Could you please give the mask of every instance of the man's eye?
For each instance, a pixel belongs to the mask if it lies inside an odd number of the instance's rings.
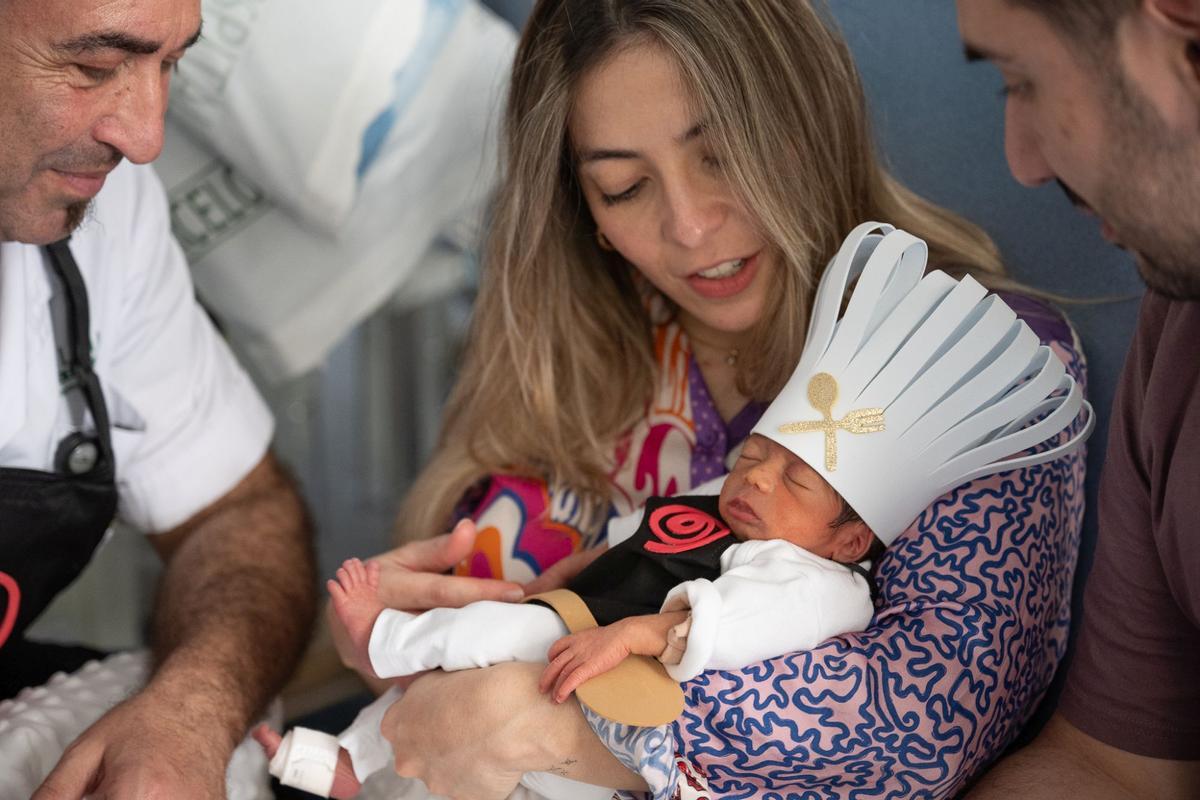
[[[98,83],[106,80],[112,76],[115,71],[113,68],[91,66],[83,64],[74,64],[76,70],[84,77],[90,81]]]

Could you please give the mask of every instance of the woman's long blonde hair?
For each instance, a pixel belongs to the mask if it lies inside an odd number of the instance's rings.
[[[420,538],[446,530],[455,504],[481,477],[498,472],[530,476],[575,489],[593,512],[607,508],[614,441],[643,415],[657,381],[649,318],[627,262],[597,246],[594,224],[577,184],[568,126],[575,88],[586,72],[632,43],[654,43],[674,55],[734,194],[751,210],[785,267],[739,367],[738,388],[755,399],[769,400],[780,390],[801,355],[808,314],[821,271],[851,228],[865,220],[887,221],[928,241],[932,266],[973,274],[994,285],[1005,280],[997,249],[981,229],[903,188],[879,165],[871,139],[863,92],[847,46],[828,20],[828,11],[798,0],[542,0],[532,11],[516,55],[503,131],[502,177],[484,256],[480,289],[462,370],[448,401],[437,452],[405,498],[397,528],[402,538]]]

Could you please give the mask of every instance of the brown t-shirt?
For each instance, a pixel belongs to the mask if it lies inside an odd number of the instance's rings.
[[[1144,756],[1183,760],[1200,759],[1200,302],[1179,302],[1148,291],[1140,309],[1139,323],[1115,399],[1107,456],[1101,481],[1099,508],[1099,536],[1094,567],[1086,586],[1081,634],[1059,709],[1068,721],[1092,737],[1123,750]]]

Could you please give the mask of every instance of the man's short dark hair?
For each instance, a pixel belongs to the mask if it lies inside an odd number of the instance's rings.
[[[1026,9],[1042,16],[1066,38],[1080,45],[1084,51],[1097,52],[1093,45],[1110,45],[1118,23],[1128,14],[1140,7],[1140,0],[1007,0],[1010,5]]]

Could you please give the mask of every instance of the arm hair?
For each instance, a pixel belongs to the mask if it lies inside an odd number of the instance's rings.
[[[270,453],[230,492],[177,528],[150,538],[166,564],[156,600],[152,631],[156,670],[150,686],[181,704],[181,711],[198,724],[207,724],[230,752],[271,697],[278,692],[301,655],[316,613],[315,570],[311,525],[293,483]]]

